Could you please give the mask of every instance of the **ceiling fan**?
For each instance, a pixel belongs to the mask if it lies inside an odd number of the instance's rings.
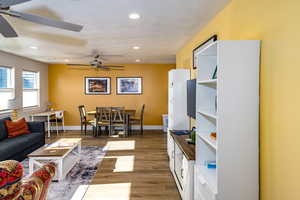
[[[101,59],[101,55],[100,54],[96,54],[98,55],[95,55],[93,60],[88,64],[66,64],[69,66],[87,66],[91,68],[71,68],[69,69],[82,70],[88,70],[92,69],[99,70],[104,70],[108,71],[113,70],[124,70],[124,66],[110,65],[106,65],[102,63]]]
[[[20,19],[33,22],[39,24],[45,25],[58,28],[72,31],[79,32],[82,30],[83,26],[70,23],[61,21],[54,20],[49,18],[39,16],[20,12],[11,10],[10,7],[19,4],[27,2],[32,0],[0,0],[0,14],[7,15],[11,17],[19,18]],[[0,15],[0,33],[5,37],[9,38],[18,37],[17,33],[4,17]]]

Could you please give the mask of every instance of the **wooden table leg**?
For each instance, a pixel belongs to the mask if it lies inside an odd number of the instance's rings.
[[[48,114],[47,119],[47,121],[48,125],[47,123],[48,131],[48,137],[49,139],[51,135],[50,134],[50,116]]]

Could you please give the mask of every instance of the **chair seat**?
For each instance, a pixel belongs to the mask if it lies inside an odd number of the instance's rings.
[[[125,126],[127,124],[121,123],[112,123],[111,126]]]
[[[132,116],[131,118],[130,116],[130,120],[139,120],[140,122],[141,118],[136,116]]]
[[[90,120],[82,122],[84,124],[90,124],[94,126],[96,124],[96,120]]]
[[[99,121],[98,124],[99,125],[110,125],[110,122],[103,121]]]
[[[133,124],[137,124],[141,123],[141,120],[130,120],[130,122],[128,123]]]
[[[64,121],[62,119],[58,119],[56,120],[55,118],[53,119],[48,120],[53,123],[56,123],[57,120],[58,123],[62,123]]]

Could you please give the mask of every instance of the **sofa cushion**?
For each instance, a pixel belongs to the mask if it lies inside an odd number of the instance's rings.
[[[8,133],[5,125],[5,121],[7,120],[11,120],[10,117],[5,118],[1,119],[0,120],[0,141],[8,137]]]
[[[17,121],[6,120],[5,123],[8,133],[8,137],[14,137],[25,134],[30,134],[29,128],[25,119],[26,118],[23,118]]]
[[[20,181],[23,175],[23,168],[21,164],[16,161],[11,160],[7,161],[0,162],[0,199],[17,199],[18,197],[21,193],[21,183]]]
[[[15,154],[20,152],[27,148],[28,148],[34,144],[39,142],[44,139],[44,135],[45,134],[36,132],[31,134],[16,136],[18,137],[3,139],[5,140],[0,141],[0,158],[7,158],[11,157]]]
[[[46,200],[49,186],[51,183],[53,177],[54,177],[56,169],[56,164],[54,163],[48,163],[38,170],[33,173],[30,177],[24,180],[23,179],[22,189],[22,193],[19,199],[20,200]]]

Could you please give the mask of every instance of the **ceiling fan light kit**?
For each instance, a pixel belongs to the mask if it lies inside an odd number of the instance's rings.
[[[11,17],[17,18],[39,24],[57,28],[71,31],[80,32],[83,28],[83,26],[62,21],[60,21],[36,15],[25,13],[20,12],[11,10],[10,7],[15,5],[31,1],[32,0],[0,0],[0,33],[5,37],[9,38],[18,37],[17,33],[4,17],[1,15],[7,15]]]
[[[66,64],[69,66],[86,66],[90,67],[90,69],[100,70],[104,70],[108,71],[113,70],[124,70],[124,66],[110,65],[106,65],[102,63],[101,58],[102,60],[102,55],[100,54],[96,54],[93,59],[89,64]],[[69,68],[71,69],[78,70],[82,70],[82,68]]]

